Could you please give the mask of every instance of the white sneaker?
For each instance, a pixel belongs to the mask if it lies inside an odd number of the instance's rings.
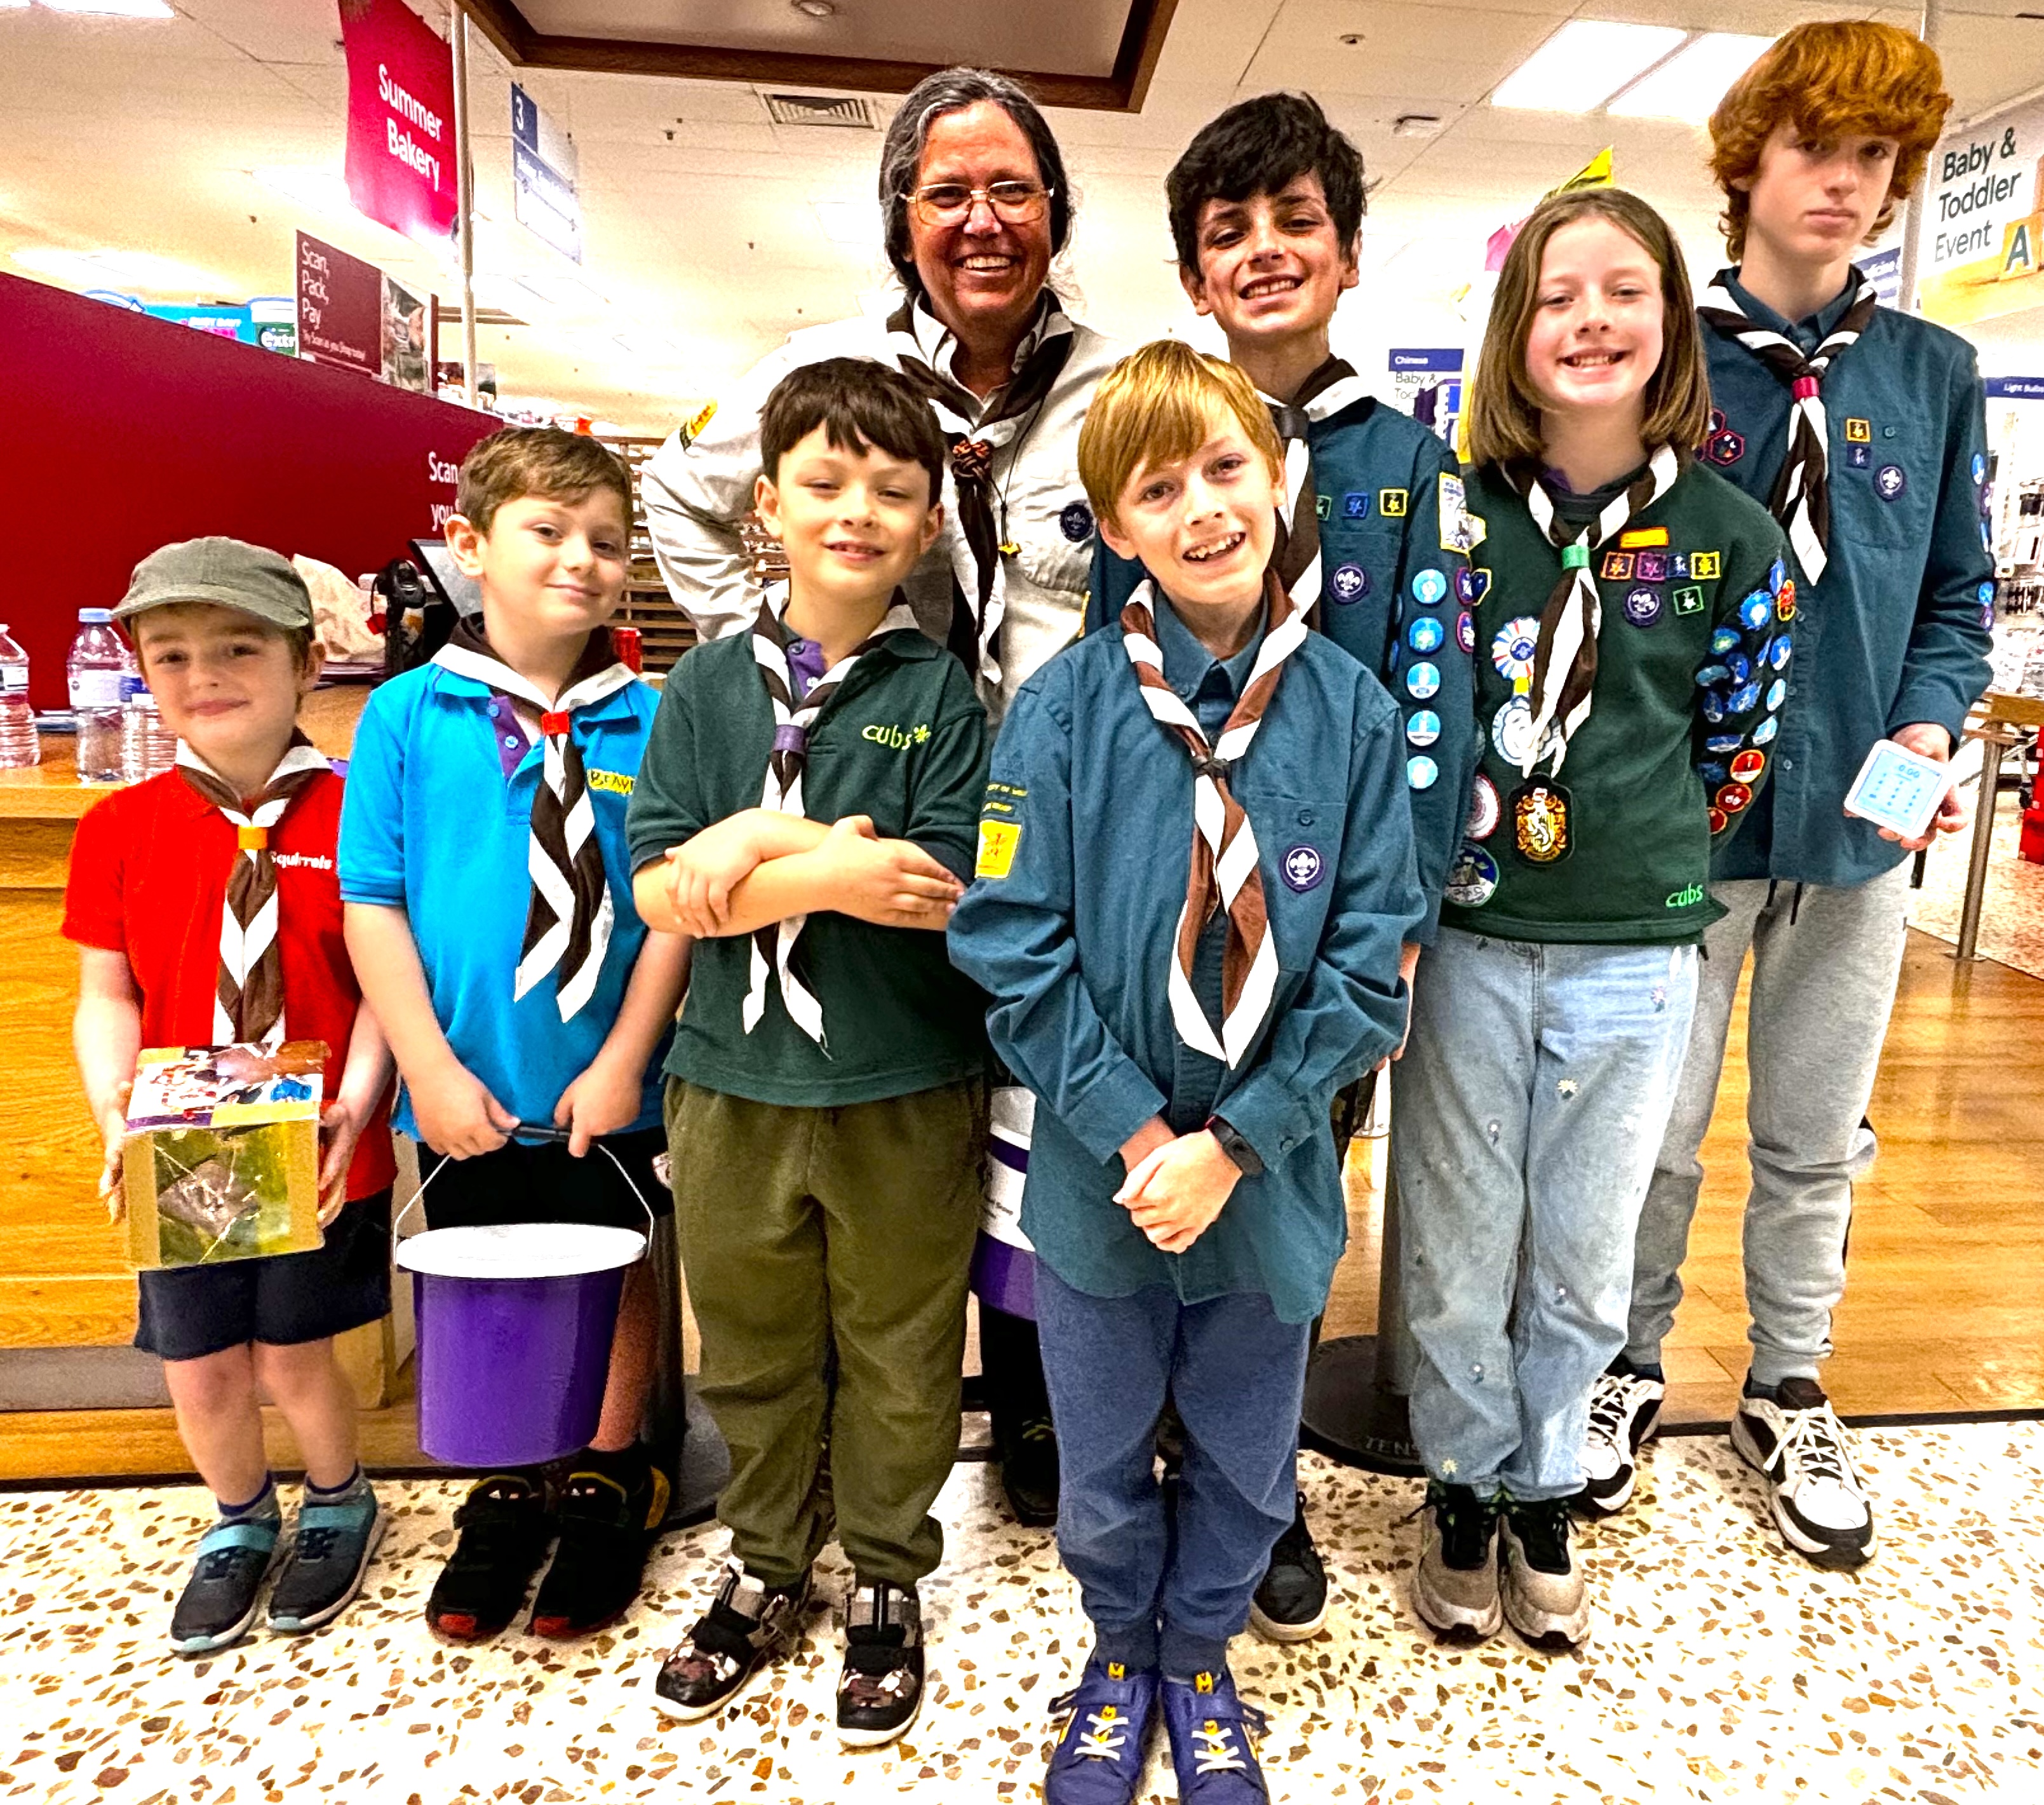
[[[1799,1377],[1783,1381],[1774,1399],[1742,1395],[1731,1423],[1730,1439],[1735,1453],[1766,1479],[1773,1518],[1787,1543],[1819,1567],[1846,1571],[1862,1565],[1875,1552],[1877,1540],[1870,1502],[1850,1461],[1842,1426],[1816,1381]]]
[[[1593,1392],[1581,1461],[1585,1484],[1571,1503],[1589,1516],[1608,1516],[1622,1509],[1634,1494],[1639,1450],[1658,1431],[1666,1383],[1636,1374],[1621,1362],[1598,1377]]]

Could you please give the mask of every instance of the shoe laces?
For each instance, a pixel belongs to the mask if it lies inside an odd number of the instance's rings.
[[[261,1566],[267,1562],[268,1553],[242,1545],[209,1550],[200,1554],[194,1564],[194,1577],[202,1581],[215,1581],[229,1578],[243,1565]]]
[[[295,1535],[292,1552],[293,1560],[300,1562],[318,1562],[327,1559],[332,1555],[342,1532],[336,1528],[301,1528]]]
[[[1122,1713],[1118,1706],[1110,1703],[1085,1715],[1085,1727],[1080,1730],[1072,1745],[1074,1754],[1080,1758],[1119,1761],[1134,1721]]]
[[[1234,1745],[1237,1726],[1219,1719],[1208,1718],[1193,1730],[1195,1773],[1202,1774],[1233,1771],[1247,1772],[1249,1764],[1243,1753]]]
[[[1593,1392],[1589,1414],[1588,1435],[1591,1438],[1617,1448],[1622,1441],[1621,1425],[1631,1408],[1631,1388],[1629,1380],[1608,1373],[1600,1377]]]
[[[1029,1418],[1020,1426],[1017,1438],[1023,1441],[1055,1441],[1055,1437],[1052,1420],[1045,1415]]]
[[[1862,1495],[1862,1487],[1845,1446],[1843,1429],[1829,1402],[1814,1408],[1782,1411],[1785,1426],[1769,1464],[1778,1466],[1785,1481],[1792,1466],[1803,1480],[1832,1483],[1855,1495]]]

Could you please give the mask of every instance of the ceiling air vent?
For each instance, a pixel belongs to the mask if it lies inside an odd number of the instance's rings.
[[[783,125],[843,128],[869,130],[878,129],[870,103],[863,98],[819,95],[763,91],[761,97],[773,123]]]

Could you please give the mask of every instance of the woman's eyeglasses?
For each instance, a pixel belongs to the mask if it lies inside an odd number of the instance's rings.
[[[981,188],[951,183],[929,184],[912,191],[906,197],[922,224],[934,226],[955,224],[967,217],[976,204],[984,200],[998,220],[1010,225],[1032,223],[1044,217],[1052,191],[1023,180],[1003,180]]]

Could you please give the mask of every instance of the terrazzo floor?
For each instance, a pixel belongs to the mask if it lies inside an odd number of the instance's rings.
[[[1419,1487],[1306,1460],[1303,1483],[1342,1600],[1323,1636],[1288,1651],[1241,1639],[1234,1661],[1242,1689],[1272,1715],[1264,1752],[1275,1799],[1301,1801],[1896,1801],[1919,1805],[2044,1798],[2044,1423],[1863,1430],[1858,1447],[1883,1514],[1881,1554],[1857,1576],[1820,1574],[1783,1552],[1765,1523],[1762,1490],[1719,1439],[1674,1438],[1654,1449],[1633,1511],[1587,1535],[1589,1567],[1602,1611],[1592,1642],[1575,1657],[1543,1657],[1505,1638],[1476,1651],[1443,1649],[1422,1637],[1404,1599]],[[420,1616],[460,1489],[440,1482],[384,1482],[392,1526],[364,1596],[338,1627],[299,1641],[256,1637],[217,1657],[187,1663],[167,1653],[161,1638],[206,1500],[190,1487],[0,1495],[0,1799],[240,1805],[298,1799],[437,1805],[444,1801],[767,1800],[792,1805],[915,1797],[924,1802],[1033,1800],[1051,1734],[1043,1709],[1083,1657],[1085,1627],[1048,1535],[1010,1523],[988,1467],[960,1464],[940,1501],[951,1556],[924,1591],[932,1637],[932,1694],[919,1725],[891,1750],[842,1752],[831,1727],[838,1639],[830,1612],[820,1610],[793,1660],[737,1711],[705,1726],[663,1727],[647,1701],[658,1656],[700,1607],[724,1539],[713,1526],[663,1538],[641,1604],[616,1631],[565,1649],[517,1634],[467,1652],[436,1645]],[[1143,1796],[1168,1799],[1176,1791],[1160,1752]]]

